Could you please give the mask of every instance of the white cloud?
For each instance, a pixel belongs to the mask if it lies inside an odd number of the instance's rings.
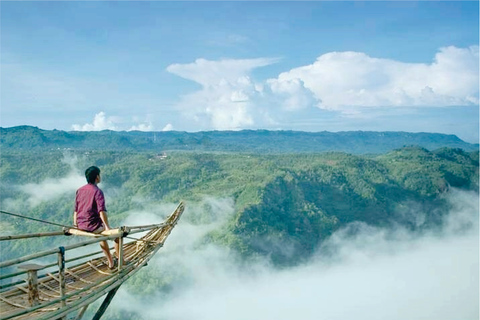
[[[255,101],[261,93],[258,86],[248,76],[253,69],[275,63],[278,59],[259,58],[261,59],[211,61],[203,59],[198,59],[194,63],[181,65],[177,64],[168,66],[167,71],[198,83],[202,85],[202,90],[184,96],[178,107],[184,114],[207,127],[212,127],[216,129],[238,129],[251,126],[255,123],[254,119],[257,111]]]
[[[161,130],[164,131],[172,131],[173,129],[173,125],[169,123]]]
[[[141,123],[137,125],[132,126],[131,128],[126,131],[153,131],[154,129],[154,127],[151,122],[147,122],[149,123]]]
[[[72,125],[72,129],[75,131],[96,131],[109,130],[118,131],[122,130],[131,131],[154,131],[154,126],[152,122],[148,120],[141,122],[137,116],[134,116],[131,121],[126,121],[125,118],[120,117],[116,116],[107,116],[104,111],[95,114],[92,124],[87,123],[83,125],[75,124]],[[127,126],[133,122],[134,124],[129,127]]]
[[[89,123],[83,125],[73,124],[71,128],[75,131],[91,131],[112,130],[116,130],[116,127],[114,123],[114,119],[110,117],[107,118],[105,112],[101,112],[95,115],[94,119],[92,124],[87,124]]]
[[[44,201],[52,200],[64,194],[75,192],[82,184],[85,184],[85,177],[83,177],[77,173],[72,172],[65,177],[57,179],[47,179],[39,184],[30,183],[22,186],[19,189],[29,195],[29,203],[32,207],[37,205]]]
[[[265,263],[238,264],[233,254],[227,250],[204,244],[198,247],[198,241],[206,230],[211,230],[211,224],[193,225],[182,221],[175,229],[162,252],[162,256],[154,260],[154,264],[174,278],[179,277],[177,282],[172,283],[172,292],[148,296],[151,301],[149,305],[125,291],[121,291],[121,302],[113,302],[114,307],[138,312],[146,319],[267,319],[342,320],[346,319],[367,320],[399,319],[476,320],[479,316],[478,194],[453,191],[450,197],[452,212],[447,218],[444,229],[422,234],[412,233],[404,229],[387,230],[365,226],[356,229],[357,233],[353,236],[348,231],[338,231],[324,247],[329,249],[329,256],[321,253],[308,264],[293,268],[280,270],[271,268]],[[218,207],[216,211],[223,212],[222,206]]]
[[[86,183],[85,177],[80,173],[76,166],[77,162],[77,157],[69,154],[64,154],[63,162],[69,165],[71,170],[65,177],[57,178],[48,178],[39,183],[29,183],[18,187],[20,191],[25,193],[29,196],[28,200],[28,204],[32,207],[36,206],[42,202],[53,200],[65,194],[74,193],[78,188]]]
[[[269,65],[278,61],[278,59],[266,58],[259,58],[257,59],[241,59],[237,60],[231,59],[227,59],[216,61],[212,61],[204,59],[197,59],[194,63],[186,64],[173,64],[167,67],[167,71],[184,78],[195,81],[205,87],[216,86],[225,83],[235,83],[245,81],[249,84],[249,80],[240,80],[253,69]]]
[[[277,59],[224,60],[214,61],[199,59],[189,64],[173,64],[168,67],[167,71],[202,85],[202,89],[184,96],[178,105],[183,114],[201,124],[204,128],[225,129],[235,129],[253,127],[263,127],[288,120],[292,113],[310,109],[310,115],[313,107],[341,112],[346,115],[359,117],[366,107],[384,108],[466,106],[478,104],[479,98],[479,61],[478,46],[459,48],[451,46],[440,49],[430,64],[418,63],[411,63],[372,57],[360,52],[332,52],[321,55],[313,64],[299,67],[282,73],[277,77],[258,83],[252,81],[250,74],[253,69],[277,62]]]
[[[283,107],[283,109],[289,111],[293,111],[302,109],[310,107],[315,104],[315,99],[312,92],[306,88],[302,80],[297,78],[292,79],[282,80],[269,79],[266,83],[271,91],[272,94],[268,98],[273,100],[271,102]]]
[[[268,80],[270,84],[278,86],[286,82],[297,80],[303,81],[305,87],[314,93],[320,108],[339,110],[347,110],[360,107],[387,107],[418,106],[422,107],[453,106],[478,104],[479,84],[479,50],[478,46],[472,46],[468,48],[457,48],[452,46],[440,49],[431,64],[409,63],[385,59],[373,58],[361,52],[333,52],[322,55],[313,64],[293,69],[279,75],[277,79]]]

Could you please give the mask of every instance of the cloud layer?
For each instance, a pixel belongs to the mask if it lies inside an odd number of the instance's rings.
[[[321,55],[313,64],[303,66],[281,73],[278,77],[259,82],[252,81],[251,70],[278,62],[278,59],[225,60],[213,61],[199,59],[189,64],[173,64],[168,67],[167,71],[200,84],[202,88],[183,97],[178,106],[184,115],[197,122],[215,129],[234,129],[272,124],[289,117],[288,114],[304,109],[316,107],[323,109],[339,111],[346,114],[359,114],[365,108],[440,107],[477,105],[479,101],[479,47],[458,48],[452,46],[439,49],[431,64],[417,63],[409,63],[372,57],[360,52],[332,52]]]
[[[121,303],[114,302],[114,307],[138,312],[145,319],[269,319],[340,320],[349,319],[364,320],[399,319],[476,320],[479,316],[478,194],[453,191],[449,199],[452,210],[442,229],[418,235],[401,228],[394,230],[385,230],[364,225],[356,226],[357,233],[353,236],[346,229],[337,232],[310,263],[292,269],[278,270],[270,268],[265,261],[243,265],[236,262],[235,255],[227,250],[210,245],[198,246],[198,241],[213,224],[194,225],[183,222],[176,227],[163,251],[154,261],[156,268],[169,274],[183,272],[183,281],[174,282],[170,295],[160,294],[146,302],[125,291],[120,292]]]
[[[30,207],[34,207],[41,203],[41,202],[53,200],[66,194],[74,194],[77,189],[82,185],[86,183],[85,178],[79,171],[76,166],[77,162],[77,158],[64,153],[62,161],[70,166],[70,172],[65,177],[57,178],[48,178],[38,183],[29,183],[18,186],[18,189],[29,196],[27,201]],[[5,203],[9,205],[9,200]],[[14,203],[10,203],[11,206]]]

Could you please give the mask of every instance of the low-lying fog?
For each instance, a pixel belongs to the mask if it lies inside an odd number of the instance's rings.
[[[354,226],[359,232],[353,237],[346,237],[346,230],[341,230],[333,235],[309,263],[294,268],[279,270],[272,267],[265,261],[257,261],[242,267],[233,253],[212,245],[198,246],[197,240],[233,212],[233,203],[227,199],[206,199],[214,209],[214,219],[211,223],[192,225],[185,216],[173,231],[165,246],[150,265],[165,270],[182,270],[182,279],[169,294],[159,292],[146,300],[130,294],[125,288],[119,292],[112,306],[130,312],[138,312],[144,319],[243,319],[278,319],[401,320],[427,319],[438,320],[477,320],[479,316],[479,250],[478,225],[479,201],[478,194],[458,191],[453,191],[448,198],[454,208],[445,221],[444,227],[438,230],[414,234],[400,227],[395,230],[384,230],[360,224]],[[148,215],[137,213],[129,218],[132,222],[152,219]],[[187,208],[185,215],[195,215],[194,208]]]
[[[400,227],[394,230],[384,230],[357,223],[335,233],[307,264],[282,270],[273,267],[265,260],[259,259],[246,265],[240,264],[235,252],[213,245],[200,245],[203,236],[223,223],[233,214],[234,202],[230,199],[205,198],[202,203],[188,204],[184,215],[162,249],[142,272],[157,270],[172,275],[175,280],[169,293],[159,291],[145,299],[133,294],[124,285],[110,306],[120,311],[136,312],[146,319],[246,320],[250,319],[381,320],[479,320],[479,197],[477,193],[454,190],[448,196],[453,208],[440,229],[419,234],[410,232]],[[76,159],[65,158],[72,168],[71,174],[53,184],[51,180],[22,186],[18,189],[31,196],[28,205],[34,206],[41,201],[47,201],[66,193],[72,193],[85,182],[75,166]],[[137,225],[162,222],[164,217],[158,216],[154,212],[170,213],[176,205],[153,205],[145,206],[142,212],[132,212],[122,225]],[[2,203],[8,208],[15,208],[17,204],[5,198]],[[350,227],[358,231],[354,237],[347,235]],[[116,195],[106,190],[107,197],[113,202]]]

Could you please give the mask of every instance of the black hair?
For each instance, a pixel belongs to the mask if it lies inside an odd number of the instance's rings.
[[[87,168],[85,172],[85,176],[88,183],[90,184],[94,184],[98,175],[100,174],[100,170],[99,168],[95,166],[90,166],[92,167]]]

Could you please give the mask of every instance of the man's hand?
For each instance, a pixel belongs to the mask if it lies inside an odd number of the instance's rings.
[[[73,225],[76,229],[78,227],[77,220],[77,213],[75,210],[73,220]]]
[[[105,230],[110,230],[110,226],[109,225],[107,216],[106,212],[102,211],[101,210],[99,214],[104,226]]]

